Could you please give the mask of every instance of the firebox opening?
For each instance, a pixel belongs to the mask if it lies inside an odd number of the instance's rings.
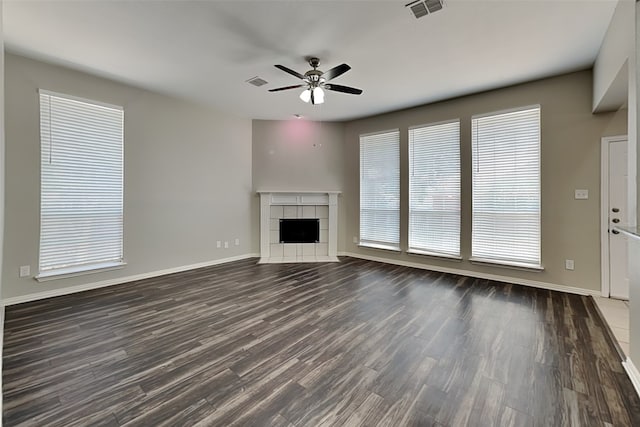
[[[307,219],[280,219],[279,236],[280,243],[319,243],[319,226],[320,222],[318,218]]]

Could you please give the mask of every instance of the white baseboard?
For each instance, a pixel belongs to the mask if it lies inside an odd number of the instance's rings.
[[[130,282],[169,274],[231,262],[251,258],[258,258],[259,254],[252,253],[237,256],[187,265],[145,273],[85,284],[31,294],[3,299],[0,303],[3,306],[11,305],[75,293]]]
[[[591,290],[544,282],[512,277],[485,273],[467,270],[443,267],[412,262],[371,256],[348,252],[341,252],[338,256],[345,256],[378,262],[415,268],[478,278],[504,282],[533,287],[550,290],[565,292],[573,294],[600,296],[600,291]]]
[[[626,360],[622,362],[623,366],[629,377],[639,397],[640,395],[640,373],[628,356]]]

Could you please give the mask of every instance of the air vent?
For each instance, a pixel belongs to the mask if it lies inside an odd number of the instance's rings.
[[[258,87],[262,86],[268,83],[268,82],[261,78],[257,76],[253,77],[253,78],[246,80],[246,82]]]
[[[437,11],[442,9],[443,5],[441,0],[425,0],[425,3],[429,13],[433,13]]]
[[[411,9],[414,14],[416,18],[420,18],[428,14],[427,9],[424,3],[420,2],[416,4],[411,6]]]
[[[443,8],[443,0],[416,0],[405,5],[405,7],[409,7],[416,18],[420,18],[440,10]]]

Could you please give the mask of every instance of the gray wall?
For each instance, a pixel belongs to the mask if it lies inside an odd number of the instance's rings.
[[[325,191],[329,190],[343,191],[344,183],[344,123],[313,122],[302,119],[294,119],[286,121],[253,120],[253,150],[252,154],[254,190],[307,191],[312,190]],[[344,247],[344,235],[342,227],[345,212],[343,199],[339,196],[339,216],[340,220],[338,232],[339,239],[338,250],[342,251]],[[254,223],[258,225],[258,207],[255,211]],[[259,232],[255,236],[256,247],[259,247]]]
[[[251,120],[232,117],[212,109],[124,85],[83,73],[9,54],[5,58],[6,124],[6,174],[5,247],[1,297],[7,298],[216,260],[255,252],[251,237],[257,233],[251,212],[257,209],[252,196],[251,165]],[[125,200],[124,249],[127,265],[125,269],[39,283],[32,278],[18,278],[19,265],[31,265],[32,273],[37,274],[39,238],[39,88],[55,91],[123,106],[125,113]],[[215,240],[230,241],[230,249],[216,249]],[[240,246],[233,245],[236,238],[240,238]]]
[[[631,71],[628,61],[633,57],[634,43],[634,14],[635,2],[629,1],[619,1],[610,22],[606,33],[599,50],[593,69],[594,74],[592,107],[594,111],[611,111],[624,104],[627,96]]]
[[[600,242],[599,231],[600,175],[600,141],[602,136],[627,134],[626,110],[592,116],[592,75],[590,71],[584,71],[406,110],[351,122],[346,125],[345,176],[344,201],[346,205],[346,251],[362,255],[479,273],[503,276],[580,288],[596,292],[600,292]],[[477,265],[464,260],[460,262],[361,248],[352,243],[352,237],[358,236],[359,225],[358,188],[359,134],[389,129],[400,128],[401,134],[401,248],[407,248],[408,177],[407,130],[410,126],[461,118],[462,205],[461,248],[463,258],[468,259],[471,251],[471,115],[541,103],[542,113],[541,181],[542,225],[542,263],[545,269],[542,273]],[[589,189],[589,200],[574,200],[574,189]],[[575,271],[569,271],[563,267],[565,259],[575,259]]]

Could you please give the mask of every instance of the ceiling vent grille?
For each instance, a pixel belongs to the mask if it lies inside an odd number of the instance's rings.
[[[256,76],[246,80],[246,82],[255,86],[258,87],[262,86],[268,83],[268,82],[261,78],[257,76]]]
[[[427,15],[428,13],[426,6],[422,1],[418,3],[411,6],[410,7],[416,18],[420,18]]]
[[[443,8],[443,0],[416,0],[405,5],[405,7],[409,7],[416,18],[420,18],[432,13],[439,11]]]

